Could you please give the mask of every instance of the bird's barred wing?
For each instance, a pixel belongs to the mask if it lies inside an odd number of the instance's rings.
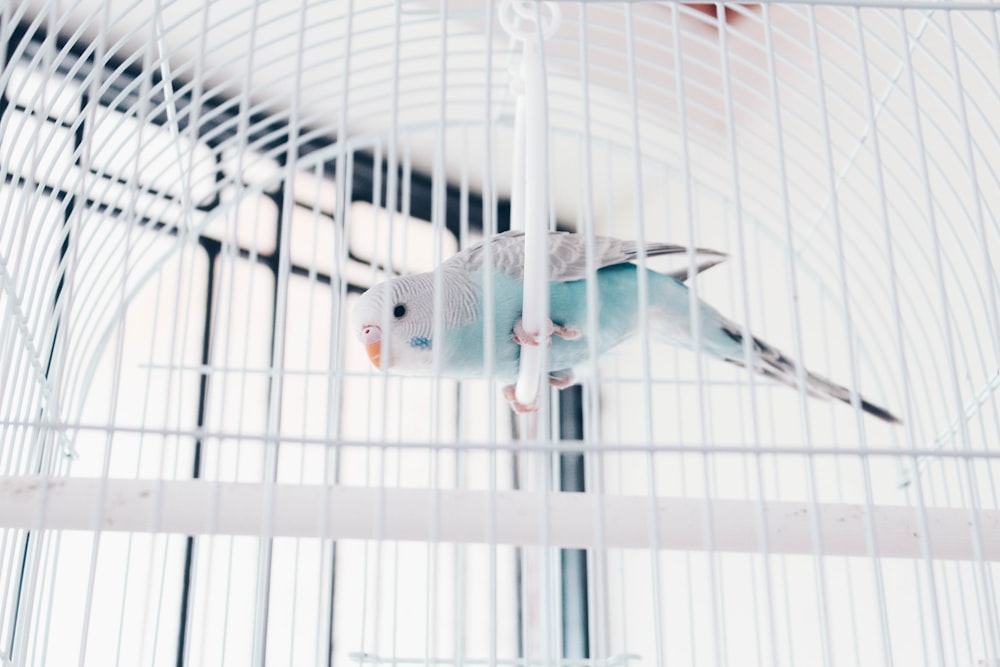
[[[567,232],[549,232],[549,279],[554,282],[566,282],[585,278],[587,270],[587,239],[585,235]],[[518,279],[523,278],[525,245],[523,231],[509,231],[497,235],[488,240],[492,256],[491,261],[495,269]],[[594,236],[595,269],[637,260],[640,254],[639,245],[633,241],[625,241],[610,237]],[[452,258],[449,262],[465,271],[482,271],[486,261],[486,240],[469,248]],[[695,269],[696,274],[722,261],[727,257],[724,253],[708,249],[696,248],[695,252],[700,257]],[[686,254],[689,250],[683,246],[659,243],[646,243],[644,254],[648,257],[676,254]],[[689,270],[686,266],[668,274],[681,281],[689,278]]]

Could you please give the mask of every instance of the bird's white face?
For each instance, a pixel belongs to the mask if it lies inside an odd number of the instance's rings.
[[[434,324],[433,310],[434,302],[434,285],[433,274],[427,273],[401,277],[375,286],[362,295],[352,311],[352,319],[354,330],[365,347],[368,357],[377,368],[408,374],[426,373],[433,365],[432,340]]]

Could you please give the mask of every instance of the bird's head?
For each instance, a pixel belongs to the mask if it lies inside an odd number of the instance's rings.
[[[377,368],[415,375],[430,370],[433,364],[432,341],[434,325],[434,281],[432,272],[400,277],[374,286],[362,295],[352,310],[353,327],[366,349],[368,357]]]

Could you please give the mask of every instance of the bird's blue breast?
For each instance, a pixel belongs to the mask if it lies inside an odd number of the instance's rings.
[[[634,332],[638,313],[637,268],[631,263],[602,268],[597,273],[597,349],[599,355],[621,343]],[[547,356],[549,372],[568,369],[588,361],[592,334],[588,329],[588,301],[586,280],[550,283],[549,298],[550,317],[554,323],[581,329],[583,336],[572,341],[554,335]],[[498,272],[493,275],[493,301],[494,375],[501,381],[512,382],[516,379],[521,346],[512,340],[514,325],[522,316],[523,282]],[[447,337],[445,369],[455,378],[488,375],[484,344],[485,298],[481,298],[474,322],[450,331]],[[477,288],[483,289],[483,275],[476,274]],[[650,272],[651,276],[676,283],[671,278]]]

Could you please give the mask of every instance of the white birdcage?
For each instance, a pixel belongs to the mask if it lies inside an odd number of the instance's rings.
[[[15,665],[964,665],[1000,665],[997,562],[1000,557],[1000,503],[993,474],[1000,454],[1000,302],[995,265],[1000,257],[1000,4],[883,0],[734,4],[397,0],[393,2],[28,0],[0,3],[0,662]],[[803,370],[792,388],[726,363],[652,341],[643,310],[638,335],[613,354],[588,359],[578,387],[539,392],[539,412],[516,416],[493,380],[447,378],[439,359],[424,378],[382,373],[369,363],[348,317],[361,292],[387,278],[424,271],[512,225],[526,231],[525,327],[545,322],[546,230],[573,230],[588,241],[587,302],[596,305],[594,235],[639,240],[636,264],[657,271],[690,270],[701,258],[692,249],[670,265],[644,251],[658,241],[725,252],[727,262],[686,279],[691,293],[817,374],[851,389],[843,402],[810,397]],[[523,349],[516,399],[529,403],[544,372],[546,346]],[[860,395],[901,417],[895,425],[863,412]],[[579,322],[586,340],[599,323]]]

